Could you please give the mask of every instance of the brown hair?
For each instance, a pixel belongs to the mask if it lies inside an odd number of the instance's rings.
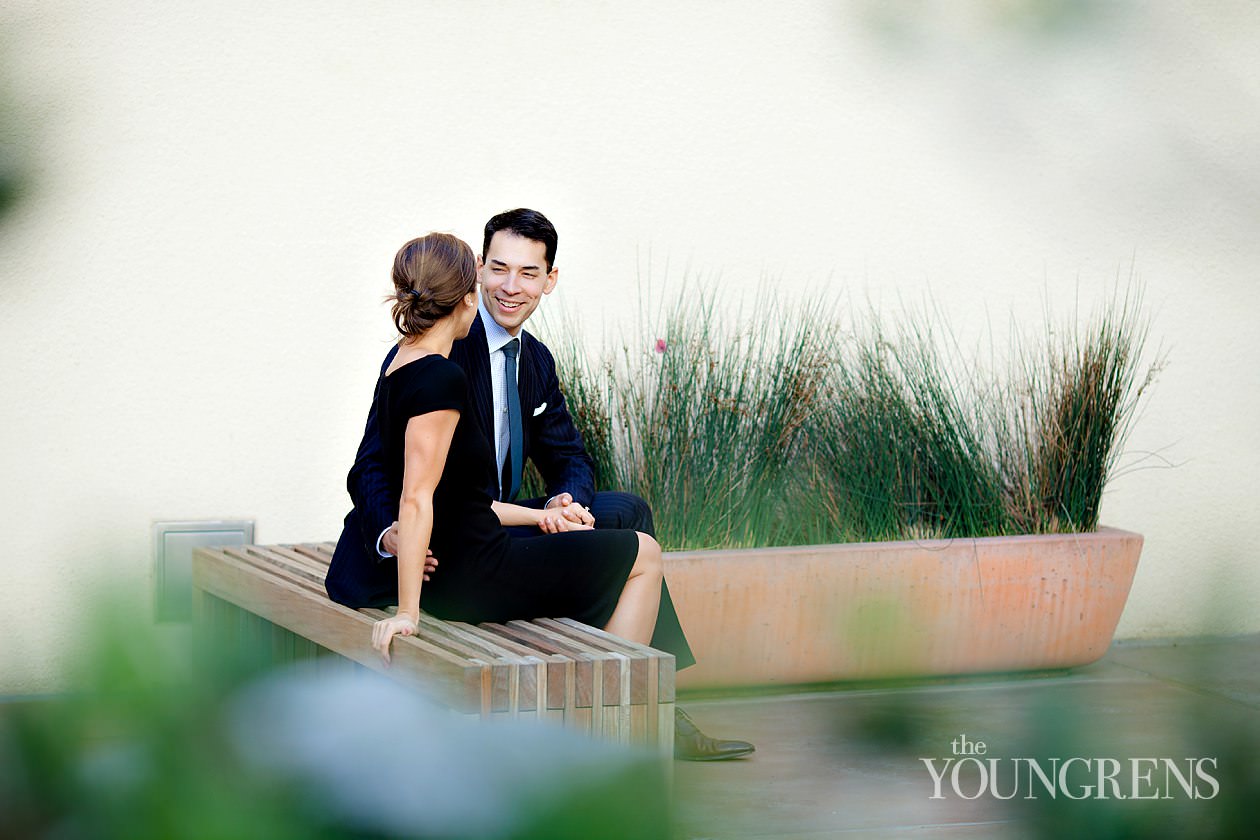
[[[455,236],[444,233],[431,233],[406,243],[398,252],[393,263],[392,277],[396,293],[386,300],[393,300],[392,314],[395,325],[401,334],[409,337],[422,335],[438,321],[452,312],[463,297],[475,290],[477,276],[475,256],[467,244]]]

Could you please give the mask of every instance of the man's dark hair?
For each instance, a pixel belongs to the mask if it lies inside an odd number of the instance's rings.
[[[554,267],[558,238],[555,228],[545,216],[537,211],[523,208],[519,208],[495,215],[486,224],[484,234],[482,259],[486,257],[490,243],[495,233],[505,231],[527,239],[543,243],[545,247],[545,256],[548,272]]]

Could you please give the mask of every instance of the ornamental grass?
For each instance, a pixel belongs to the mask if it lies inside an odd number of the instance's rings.
[[[999,412],[994,424],[1000,434],[997,451],[1012,530],[1036,533],[1086,531],[1098,528],[1103,489],[1117,470],[1142,401],[1164,361],[1160,352],[1152,364],[1142,365],[1150,328],[1142,314],[1140,293],[1116,296],[1083,325],[1073,320],[1048,329],[1041,344],[1016,339],[1011,379],[1014,386],[1008,398],[995,404]]]
[[[593,355],[570,323],[551,341],[568,407],[597,465],[597,487],[635,492],[652,505],[659,541],[670,550],[989,536],[1097,529],[1101,496],[1160,363],[1144,363],[1148,328],[1137,294],[1114,295],[1091,319],[1048,327],[1039,342],[1015,331],[1003,373],[962,352],[940,310],[903,311],[890,319],[869,308],[842,321],[810,302],[776,303],[747,317],[719,310],[710,297],[682,292],[654,325],[641,323],[618,346]]]

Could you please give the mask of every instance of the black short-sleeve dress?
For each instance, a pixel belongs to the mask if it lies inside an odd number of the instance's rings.
[[[467,380],[460,366],[434,353],[401,366],[384,377],[379,390],[377,407],[387,477],[393,498],[401,498],[407,421],[413,417],[448,408],[461,412],[443,471],[433,499],[434,519],[430,548],[441,564],[422,588],[421,608],[442,619],[476,622],[565,616],[602,628],[611,616],[638,552],[638,536],[631,530],[591,530],[516,539],[501,526],[485,488],[494,484],[495,461],[493,452],[467,409]]]

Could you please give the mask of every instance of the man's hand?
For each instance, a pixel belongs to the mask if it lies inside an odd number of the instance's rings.
[[[391,555],[397,557],[398,539],[398,524],[396,520],[381,538],[381,546]],[[435,571],[438,564],[438,560],[433,555],[431,550],[426,550],[423,580],[428,582],[430,573]]]
[[[584,506],[573,501],[572,495],[566,492],[557,495],[548,502],[546,509],[555,511],[566,520],[576,524],[593,527],[595,523],[594,518],[589,509]]]

